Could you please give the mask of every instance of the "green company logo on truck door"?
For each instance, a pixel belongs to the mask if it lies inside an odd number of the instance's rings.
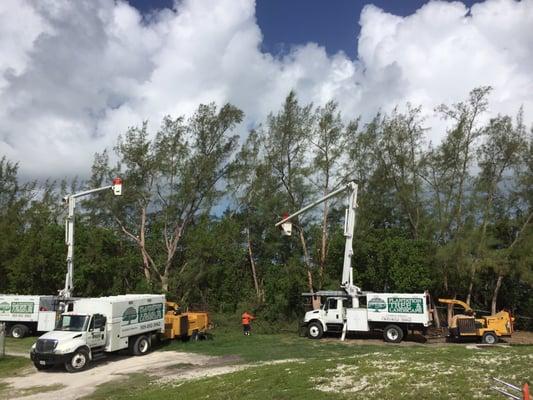
[[[163,318],[163,303],[158,303],[154,304],[143,305],[139,306],[138,312],[139,316],[139,323],[150,321]]]
[[[388,313],[415,313],[419,314],[423,313],[423,299],[419,298],[397,298],[393,297],[387,299],[388,303]]]
[[[6,302],[2,302],[1,304],[0,302],[0,313],[9,313],[11,309],[10,303]]]
[[[367,304],[367,308],[373,311],[378,312],[387,308],[387,306],[384,300],[380,298],[376,297],[371,299],[370,299]]]
[[[14,314],[32,314],[34,309],[34,303],[32,302],[12,302],[11,305],[11,313]]]

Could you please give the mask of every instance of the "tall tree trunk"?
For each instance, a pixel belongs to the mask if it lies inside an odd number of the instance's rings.
[[[256,296],[258,301],[261,301],[261,292],[260,290],[256,272],[255,260],[254,259],[251,240],[249,229],[250,228],[246,228],[247,239],[248,251],[250,262],[252,273],[254,283],[254,287],[256,292]]]
[[[441,328],[441,325],[439,313],[434,300],[432,296],[431,299],[431,304],[433,312],[433,318],[435,325],[436,328]]]
[[[466,298],[466,304],[470,305],[471,301],[472,294],[473,290],[475,274],[476,268],[475,269],[476,260],[474,260],[473,263],[472,268],[471,266],[470,280],[467,297]]]
[[[313,284],[313,280],[311,268],[310,260],[306,243],[303,231],[300,227],[298,227],[299,235],[304,255],[305,263],[307,267],[307,273],[308,287],[310,292],[314,294]],[[320,299],[318,298],[312,297],[312,301],[313,309],[317,309],[320,308]]]
[[[329,208],[327,200],[324,204],[322,227],[321,248],[319,262],[319,289],[323,288],[323,280],[326,260],[327,254],[327,247],[328,233],[327,229],[328,213]],[[327,189],[326,191],[325,195],[327,195]]]
[[[496,314],[497,301],[499,292],[503,278],[503,275],[500,273],[498,276],[495,288],[493,294],[491,305],[491,311],[492,315]]]
[[[168,278],[170,278],[165,274],[160,277],[160,278],[162,290],[164,292],[168,292],[169,286]]]
[[[150,265],[148,257],[146,251],[143,246],[142,248],[141,246],[141,253],[143,261],[143,272],[147,283],[150,283],[151,281]]]

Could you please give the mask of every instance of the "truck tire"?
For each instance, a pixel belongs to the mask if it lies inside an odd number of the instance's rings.
[[[491,344],[489,345],[495,344],[498,342],[498,338],[496,334],[492,332],[487,332],[485,333],[484,333],[481,340],[483,344]]]
[[[398,343],[402,340],[404,335],[403,331],[399,326],[392,324],[387,326],[386,326],[384,330],[383,331],[384,340],[387,342],[394,343]]]
[[[19,339],[25,337],[29,332],[29,330],[27,326],[21,324],[17,324],[13,326],[12,326],[10,330],[10,335],[11,337]]]
[[[138,356],[144,355],[148,353],[150,350],[151,345],[150,344],[150,340],[148,336],[142,335],[136,338],[133,344],[133,355]]]
[[[65,368],[69,373],[73,373],[83,371],[88,365],[90,361],[89,352],[85,349],[82,348],[75,351],[72,356],[69,360],[65,361]]]
[[[321,323],[317,322],[311,322],[308,326],[307,332],[307,336],[312,339],[319,339],[322,337],[323,333],[323,329]]]

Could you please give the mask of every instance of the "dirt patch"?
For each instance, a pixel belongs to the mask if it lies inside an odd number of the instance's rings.
[[[250,368],[268,365],[274,365],[295,362],[304,362],[303,360],[297,359],[286,359],[244,364],[228,365],[228,359],[233,356],[222,357],[201,367],[191,368],[176,372],[175,370],[170,373],[164,374],[157,381],[158,383],[171,384],[176,387],[180,386],[184,383],[191,380],[204,378],[231,373]]]
[[[514,332],[511,338],[506,339],[506,342],[512,344],[533,345],[533,332],[527,331],[517,331],[515,332]]]
[[[398,344],[385,342],[381,333],[377,332],[349,334],[344,342],[340,340],[340,335],[332,335],[322,338],[321,341],[341,343],[348,346],[371,345],[413,346],[424,345],[422,346],[435,345],[441,346],[446,345],[454,346],[463,344],[469,346],[475,345],[479,342],[479,338],[463,338],[455,342],[448,341],[444,335],[436,330],[433,330],[426,336],[419,334],[409,334]],[[525,331],[515,331],[511,337],[500,338],[499,342],[503,345],[533,345],[533,332]]]
[[[165,351],[167,352],[155,352],[142,357],[129,357],[117,355],[110,356],[105,360],[93,363],[91,368],[85,371],[70,375],[59,368],[41,372],[35,372],[22,376],[7,378],[1,381],[7,384],[13,389],[13,393],[19,393],[23,390],[45,382],[47,386],[64,385],[57,390],[34,394],[22,397],[11,397],[12,399],[37,400],[55,398],[66,400],[74,400],[91,394],[97,385],[121,378],[129,374],[140,372],[158,375],[163,374],[173,365],[184,364],[196,366],[205,366],[211,362],[215,363],[220,362],[219,357],[211,357],[192,353],[188,353]]]
[[[144,373],[157,378],[156,382],[179,386],[187,381],[230,373],[254,367],[292,362],[304,362],[297,359],[288,359],[246,364],[240,363],[243,359],[234,355],[215,357],[183,352],[166,351],[164,352],[155,352],[142,357],[132,357],[117,355],[111,355],[105,360],[93,363],[91,368],[85,371],[74,374],[69,374],[59,368],[41,372],[34,370],[26,375],[2,379],[0,382],[9,385],[10,399],[39,400],[47,400],[54,398],[65,400],[74,400],[92,394],[97,386],[111,381],[124,378],[129,374]],[[46,383],[48,389],[46,393],[35,393],[27,390],[41,383]]]

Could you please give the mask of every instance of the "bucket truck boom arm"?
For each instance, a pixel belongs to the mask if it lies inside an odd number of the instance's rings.
[[[304,207],[298,211],[284,218],[275,225],[277,227],[281,226],[282,232],[286,235],[290,235],[292,228],[290,220],[308,210],[341,193],[345,191],[349,190],[348,204],[345,211],[344,234],[346,239],[343,264],[343,270],[341,283],[341,287],[345,290],[347,294],[354,298],[361,292],[361,289],[353,284],[353,270],[352,266],[353,244],[353,240],[355,224],[357,201],[357,194],[358,186],[354,181],[349,183],[314,202]]]
[[[98,192],[112,189],[115,195],[121,195],[122,185],[122,180],[119,178],[115,178],[112,185],[91,189],[73,194],[68,195],[63,198],[63,202],[68,206],[68,214],[65,223],[65,242],[68,247],[67,254],[67,273],[65,279],[65,288],[59,291],[59,295],[64,298],[70,298],[73,294],[73,272],[74,264],[73,266],[74,246],[74,227],[75,215],[76,199],[82,197]]]

